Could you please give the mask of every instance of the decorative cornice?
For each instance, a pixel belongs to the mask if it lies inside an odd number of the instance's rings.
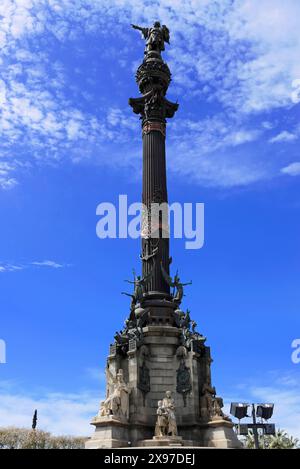
[[[159,131],[165,138],[166,134],[166,127],[165,123],[154,121],[147,121],[144,125],[142,129],[142,135],[150,133],[152,131]]]

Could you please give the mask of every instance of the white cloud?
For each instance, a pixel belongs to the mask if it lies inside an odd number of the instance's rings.
[[[35,261],[30,264],[41,267],[45,266],[46,267],[50,267],[55,269],[59,268],[63,268],[64,266],[64,265],[50,260],[47,260],[43,261]]]
[[[10,189],[14,187],[18,184],[18,181],[14,178],[9,177],[5,178],[0,176],[0,188],[1,188],[5,190]]]
[[[19,271],[32,267],[46,267],[54,269],[65,268],[63,267],[68,267],[71,265],[69,264],[64,264],[58,263],[54,261],[48,260],[44,260],[46,261],[35,261],[28,263],[16,264],[0,262],[0,272],[4,273],[5,272],[12,272]]]
[[[229,187],[242,186],[256,182],[268,177],[268,171],[263,164],[259,164],[240,147],[258,139],[261,133],[258,129],[244,128],[233,119],[229,119],[223,115],[216,116],[198,121],[176,119],[172,125],[174,129],[168,151],[172,158],[172,163],[170,170],[181,175],[188,177],[194,181],[209,186]]]
[[[2,264],[4,263],[0,264],[0,272],[11,272],[23,270],[25,267],[21,265],[7,264]]]
[[[237,70],[242,81],[239,84],[244,102],[244,109],[257,111],[284,106],[289,106],[292,102],[292,81],[300,76],[300,67],[297,58],[300,53],[300,39],[297,30],[298,18],[300,14],[300,3],[293,0],[284,1],[273,0],[271,9],[269,0],[238,0],[230,11],[226,25],[230,37],[234,40],[246,41],[249,45],[250,57],[242,59]]]
[[[292,176],[299,176],[300,174],[300,162],[295,162],[281,169],[281,172],[284,174]]]
[[[293,132],[287,131],[283,131],[274,137],[270,139],[270,143],[280,143],[293,142],[297,140],[299,138],[300,134],[300,129],[298,129]]]
[[[252,395],[258,401],[275,403],[273,420],[277,423],[277,428],[285,429],[291,435],[298,438],[300,437],[300,398],[298,385],[297,387],[277,387],[271,386],[269,387],[257,387],[252,389]]]
[[[17,392],[12,389],[6,390],[0,391],[0,418],[1,426],[17,426],[30,428],[32,421],[32,416],[35,409],[38,409],[38,428],[52,433],[55,435],[65,435],[88,436],[94,431],[90,424],[92,417],[96,415],[99,406],[100,398],[96,393],[83,392],[75,393],[53,393],[49,392],[39,396],[30,395],[23,392]]]
[[[275,123],[268,121],[263,121],[262,123],[262,127],[267,130],[269,130],[273,129],[276,125]]]
[[[0,161],[0,188],[5,189],[10,189],[17,185],[18,183],[16,179],[12,177],[11,178],[11,174],[15,169],[15,165],[11,163],[3,162]]]
[[[138,125],[135,117],[114,106],[110,108],[104,102],[101,110],[94,108],[92,113],[80,111],[77,99],[70,97],[69,91],[76,88],[65,65],[54,59],[47,47],[47,40],[54,35],[60,45],[67,39],[72,45],[83,34],[100,35],[122,37],[122,48],[105,48],[103,54],[112,55],[117,62],[124,61],[138,36],[129,28],[130,22],[147,24],[158,17],[170,26],[172,47],[165,52],[173,73],[172,93],[191,95],[196,107],[218,101],[224,109],[232,111],[224,118],[225,134],[216,136],[216,142],[200,137],[196,127],[187,137],[178,132],[178,140],[185,138],[189,145],[182,144],[192,159],[193,173],[205,175],[197,180],[213,185],[229,186],[239,184],[248,184],[270,176],[261,163],[245,161],[230,154],[222,161],[216,156],[203,159],[203,155],[213,155],[212,147],[234,149],[259,138],[263,131],[272,129],[265,116],[259,132],[243,120],[254,114],[282,107],[288,110],[293,104],[293,84],[300,75],[300,38],[298,32],[298,19],[300,15],[300,2],[273,0],[271,10],[269,0],[217,0],[213,2],[206,0],[155,0],[150,4],[136,0],[119,1],[67,0],[43,2],[39,0],[2,0],[0,7],[0,34],[1,58],[5,64],[0,82],[0,135],[6,157],[12,158],[12,148],[17,145],[18,163],[27,149],[26,159],[41,165],[49,160],[58,163],[67,158],[76,163],[92,156],[96,164],[109,164],[115,167],[132,164],[133,157],[120,150],[120,145],[133,140]],[[10,188],[17,184],[16,168],[12,165],[0,178],[0,188]],[[287,129],[271,139],[271,143],[294,141],[294,133]],[[98,157],[106,143],[116,146],[110,150],[111,159]],[[181,176],[186,176],[186,160],[179,163],[177,170]],[[28,48],[27,37],[35,42],[35,53]],[[86,89],[80,89],[81,95],[93,99]],[[200,143],[210,144],[211,150],[200,149]],[[119,88],[122,89],[122,77],[111,77],[119,80]],[[43,48],[38,40],[43,32]],[[217,120],[222,121],[222,115],[218,115]]]
[[[272,420],[276,425],[277,429],[280,428],[285,430],[294,437],[300,438],[300,399],[299,388],[300,378],[299,373],[272,372],[265,374],[265,378],[269,378],[269,383],[266,383],[266,379],[263,381],[258,379],[256,385],[250,384],[244,386],[240,386],[240,390],[236,390],[234,395],[226,399],[226,411],[228,414],[230,402],[269,403],[274,403],[274,412]]]
[[[92,392],[65,393],[61,392],[46,392],[37,396],[23,391],[19,393],[16,383],[0,382],[0,418],[1,426],[15,425],[29,427],[31,423],[34,409],[38,409],[38,427],[56,434],[65,434],[85,436],[89,436],[93,431],[89,424],[92,418],[97,412],[100,402],[104,396],[104,391]],[[237,388],[231,390],[231,396],[224,396],[225,410],[228,414],[230,402],[237,402],[274,403],[274,414],[272,420],[277,427],[285,430],[294,437],[300,438],[300,414],[299,373],[293,373],[273,372],[265,374],[264,381],[256,379],[256,385],[250,384],[241,385]],[[94,369],[90,376],[99,380],[99,374]],[[103,379],[103,373],[100,374]]]
[[[290,142],[295,141],[298,137],[298,136],[288,131],[283,131],[271,139],[270,140],[271,143],[286,142]]]

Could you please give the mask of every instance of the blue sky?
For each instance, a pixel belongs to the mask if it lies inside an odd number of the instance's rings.
[[[0,336],[7,344],[7,363],[0,366],[0,424],[29,425],[34,408],[38,407],[41,427],[60,433],[89,434],[89,418],[95,414],[104,389],[104,365],[109,343],[128,313],[128,299],[121,295],[133,267],[139,268],[139,240],[101,240],[96,237],[96,207],[101,201],[117,203],[119,194],[128,194],[129,203],[139,201],[141,192],[141,139],[139,122],[127,104],[128,98],[139,96],[133,73],[143,56],[143,44],[137,32],[130,29],[130,22],[147,25],[158,18],[171,29],[171,45],[164,54],[174,77],[167,97],[180,103],[179,111],[168,127],[167,150],[169,196],[170,202],[205,202],[205,246],[199,251],[184,250],[184,240],[172,240],[173,269],[178,267],[183,278],[193,282],[184,301],[212,348],[214,381],[219,393],[227,400],[275,401],[276,409],[274,421],[300,437],[299,366],[291,362],[291,342],[300,336],[299,301],[299,223],[300,135],[299,112],[295,91],[300,75],[299,2],[295,0],[152,1],[54,0],[1,0],[0,12]]]

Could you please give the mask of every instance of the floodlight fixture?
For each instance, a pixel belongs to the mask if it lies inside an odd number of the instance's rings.
[[[264,403],[266,404],[257,404],[256,411],[256,416],[261,418],[264,420],[268,420],[272,417],[274,408],[274,404],[270,404]]]
[[[251,404],[245,403],[241,403],[233,402],[235,403],[231,403],[230,412],[231,416],[232,415],[239,420],[249,416],[248,413],[248,409],[250,405]]]

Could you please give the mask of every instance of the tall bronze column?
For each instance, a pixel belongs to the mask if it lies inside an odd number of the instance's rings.
[[[143,63],[139,67],[136,74],[136,78],[142,97],[129,99],[129,103],[135,113],[140,114],[142,122],[143,154],[143,185],[142,202],[147,211],[143,214],[142,227],[142,252],[141,257],[143,266],[142,270],[144,278],[150,277],[148,282],[144,284],[145,298],[169,298],[170,288],[163,275],[163,269],[168,275],[170,262],[169,251],[169,230],[166,212],[161,211],[154,213],[154,207],[161,207],[168,202],[167,190],[165,145],[166,131],[166,118],[173,117],[178,108],[178,104],[168,101],[165,96],[171,80],[171,74],[167,64],[162,60],[161,53],[164,48],[164,43],[169,41],[169,32],[167,28],[156,22],[152,28],[133,27],[140,30],[146,40],[146,46]]]

